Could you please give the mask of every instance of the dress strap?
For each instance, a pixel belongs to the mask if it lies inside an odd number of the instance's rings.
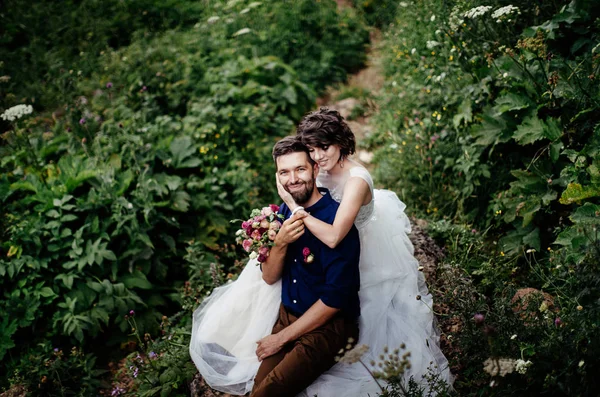
[[[359,166],[355,166],[349,170],[350,177],[358,177],[364,180],[368,183],[371,193],[373,196],[374,185],[373,180],[369,172],[363,167]]]

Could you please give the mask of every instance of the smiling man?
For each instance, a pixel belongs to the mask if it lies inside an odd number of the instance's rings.
[[[335,355],[346,346],[349,338],[358,339],[358,317],[360,313],[358,293],[360,284],[359,269],[360,244],[357,229],[353,226],[342,242],[334,249],[328,247],[306,229],[300,216],[292,213],[284,203],[279,210],[286,218],[275,240],[275,244],[267,260],[262,266],[264,280],[270,285],[282,279],[282,301],[278,319],[271,334],[258,342],[256,352],[261,364],[257,374],[251,397],[294,396],[306,388],[321,374],[335,364]],[[295,137],[286,137],[277,143],[273,150],[279,181],[299,205],[316,218],[328,223],[333,223],[339,204],[332,198],[327,190],[315,188],[318,166],[311,159],[307,148]]]

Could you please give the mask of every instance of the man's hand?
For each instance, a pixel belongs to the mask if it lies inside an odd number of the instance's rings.
[[[256,354],[260,362],[266,358],[275,354],[281,350],[285,344],[284,340],[280,337],[279,333],[266,336],[257,342],[258,345],[256,350]]]
[[[295,214],[288,219],[284,221],[275,239],[275,246],[284,246],[289,244],[295,241],[304,234],[305,228],[304,223],[302,219],[304,216],[299,214]]]

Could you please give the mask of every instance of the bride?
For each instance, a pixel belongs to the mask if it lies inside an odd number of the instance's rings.
[[[411,378],[426,387],[424,376],[429,372],[437,375],[450,385],[452,380],[447,361],[439,347],[439,340],[432,311],[433,303],[417,261],[413,255],[413,247],[407,235],[410,231],[410,223],[404,212],[405,206],[392,191],[374,189],[372,178],[366,169],[347,157],[355,152],[355,137],[337,110],[322,108],[305,116],[297,128],[297,136],[309,149],[311,157],[319,166],[318,185],[329,189],[331,196],[341,204],[333,224],[326,224],[300,209],[305,226],[324,243],[333,248],[344,238],[354,223],[358,229],[361,243],[361,256],[360,261],[361,283],[359,295],[361,307],[359,344],[369,345],[369,350],[363,358],[363,362],[377,361],[387,346],[393,350],[403,344],[410,353],[410,366],[403,375],[406,382]],[[281,297],[281,282],[271,285],[265,284],[256,261],[250,260],[236,282],[215,289],[194,313],[190,354],[206,382],[215,389],[232,394],[242,395],[252,390],[253,380],[260,364],[255,354],[256,342],[270,333],[276,320]],[[351,397],[374,396],[380,391],[375,381],[360,364],[338,363],[322,375],[300,395],[305,396],[334,397],[343,394]],[[282,199],[292,211],[298,206],[287,191],[278,182],[278,191]]]

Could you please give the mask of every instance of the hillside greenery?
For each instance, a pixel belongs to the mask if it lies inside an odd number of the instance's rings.
[[[369,37],[367,27],[352,10],[338,11],[334,1],[314,5],[312,1],[278,2],[220,1],[182,2],[100,1],[63,2],[58,10],[52,3],[35,2],[29,6],[12,0],[2,6],[2,107],[4,111],[17,105],[31,105],[33,110],[1,122],[0,159],[0,388],[24,387],[33,395],[97,395],[98,388],[109,387],[111,375],[106,372],[107,362],[125,357],[131,350],[142,352],[151,339],[165,334],[164,349],[177,347],[175,358],[182,365],[165,365],[129,391],[147,390],[149,395],[186,395],[194,369],[186,349],[192,308],[219,280],[237,275],[243,255],[233,244],[231,219],[243,217],[253,207],[276,200],[271,149],[275,140],[291,133],[299,118],[314,106],[317,93],[362,66]],[[167,321],[174,331],[167,335]]]

